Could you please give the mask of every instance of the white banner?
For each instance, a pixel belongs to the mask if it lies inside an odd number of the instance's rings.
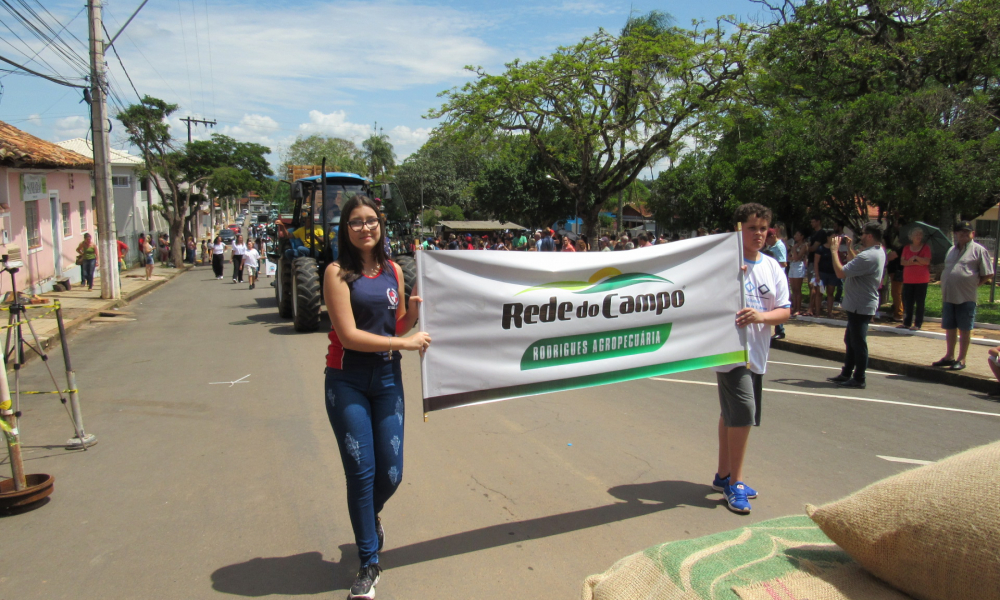
[[[630,251],[574,253],[550,252],[454,251],[417,252],[418,277],[417,292],[422,298],[420,324],[434,340],[422,360],[424,412],[482,402],[573,389],[746,361],[745,337],[735,324],[735,313],[741,308],[741,234],[731,232]]]
[[[21,174],[21,196],[23,201],[30,201],[44,199],[48,200],[47,181],[47,177],[43,174]]]

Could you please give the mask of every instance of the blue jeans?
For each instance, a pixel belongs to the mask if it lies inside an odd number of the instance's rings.
[[[81,284],[86,284],[89,289],[93,287],[96,263],[96,259],[84,259],[81,264]]]
[[[873,315],[866,315],[847,311],[847,325],[844,340],[846,348],[845,362],[840,375],[850,377],[863,384],[866,379],[866,372],[869,356],[867,341],[868,326],[872,319]]]
[[[382,365],[344,370],[328,368],[326,372],[326,409],[337,440],[346,477],[348,508],[362,567],[378,561],[377,548],[376,517],[401,483],[403,463],[404,401],[400,363],[395,360]]]

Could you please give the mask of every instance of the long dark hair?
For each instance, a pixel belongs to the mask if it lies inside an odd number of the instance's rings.
[[[345,202],[341,210],[341,218],[338,229],[338,262],[341,268],[341,277],[346,281],[352,281],[362,276],[363,266],[360,251],[350,242],[350,229],[348,223],[354,210],[362,206],[366,206],[372,209],[379,218],[379,239],[373,251],[374,257],[381,270],[386,270],[390,268],[389,259],[385,247],[385,220],[377,204],[368,196],[361,194],[356,194]]]

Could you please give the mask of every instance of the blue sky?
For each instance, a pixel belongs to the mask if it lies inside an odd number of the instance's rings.
[[[667,1],[563,0],[547,3],[510,0],[505,2],[449,1],[219,2],[215,0],[151,0],[114,44],[139,94],[149,94],[180,105],[172,123],[174,136],[184,140],[187,128],[178,119],[185,116],[219,121],[215,130],[198,126],[193,137],[204,140],[212,131],[270,146],[274,163],[297,135],[324,134],[360,141],[372,133],[375,122],[390,137],[400,159],[419,148],[435,123],[422,118],[428,109],[440,105],[438,93],[469,80],[465,64],[480,65],[496,73],[511,59],[536,59],[602,28],[618,31],[631,10],[640,13],[656,9],[672,14],[680,25],[733,13],[747,19],[762,14],[758,5],[746,0]],[[0,119],[51,142],[85,136],[90,117],[78,91],[32,77],[0,72]],[[26,45],[0,26],[0,55],[48,74],[77,79],[84,74],[24,33],[11,15],[0,8],[0,21],[21,35]],[[86,43],[87,21],[82,0],[38,0],[67,30]],[[111,0],[105,8],[106,29],[114,34],[142,0]],[[107,60],[118,101],[125,105],[138,100],[117,59],[110,51]],[[118,127],[110,135],[115,148],[129,149]],[[74,49],[86,59],[86,46],[64,34]],[[28,58],[41,49],[35,62]]]

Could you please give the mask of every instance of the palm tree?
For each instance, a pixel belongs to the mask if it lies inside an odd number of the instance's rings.
[[[393,146],[389,141],[388,135],[382,133],[372,135],[362,143],[363,155],[372,180],[375,180],[377,176],[384,174],[395,168],[395,156]]]

